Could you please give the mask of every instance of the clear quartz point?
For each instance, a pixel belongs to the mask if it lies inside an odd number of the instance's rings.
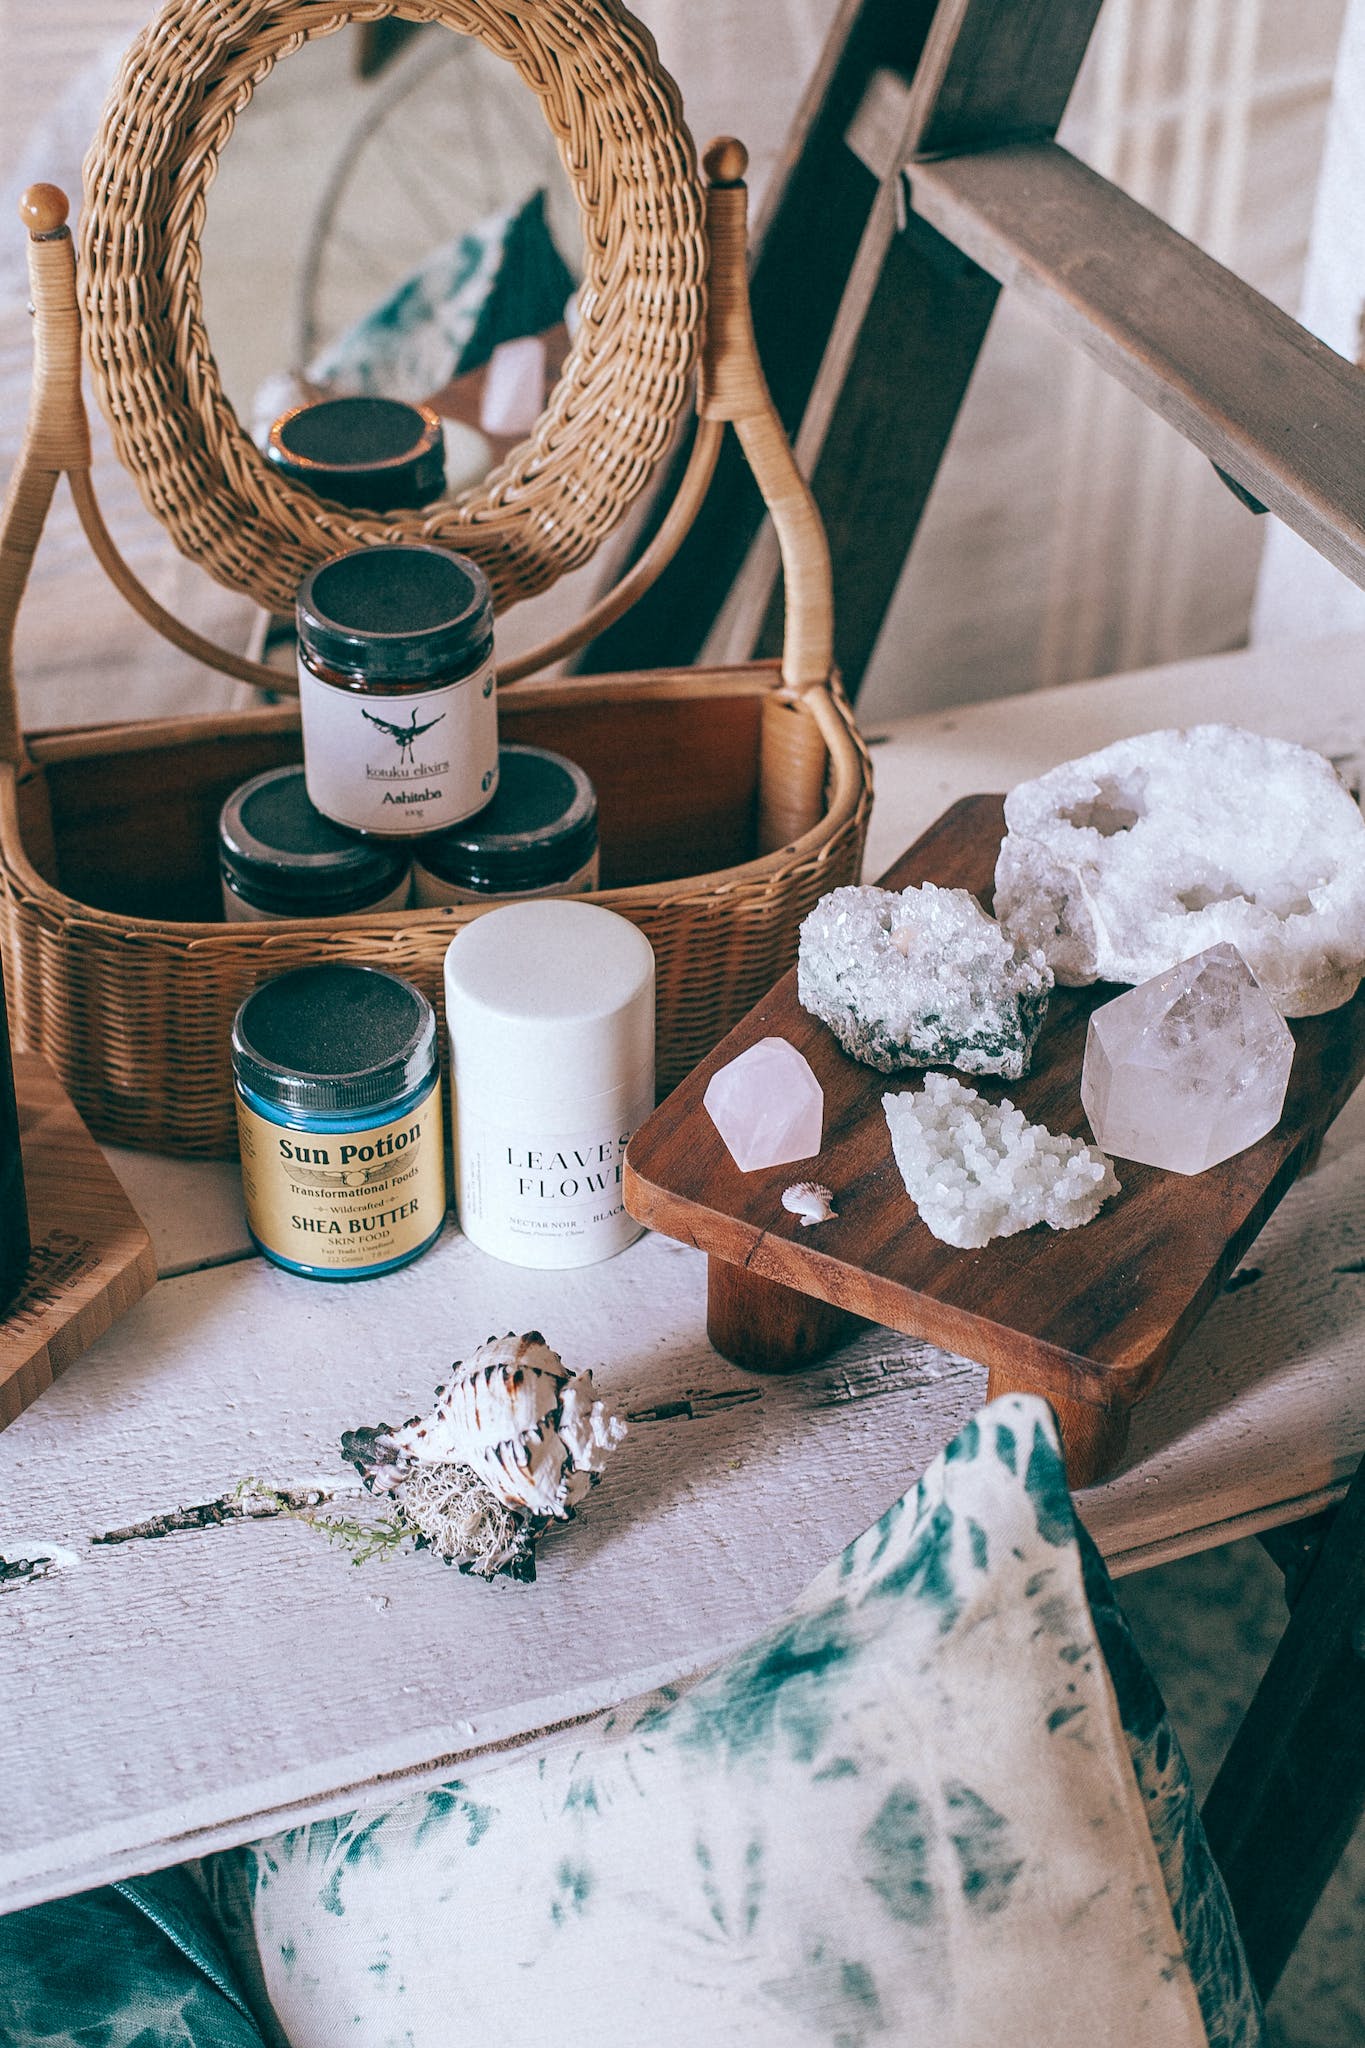
[[[702,1101],[740,1171],[748,1172],[809,1158],[820,1150],[823,1125],[823,1090],[805,1057],[784,1039],[772,1037],[761,1040],[719,1070],[710,1080]]]
[[[1197,1174],[1247,1148],[1273,1129],[1282,1112],[1294,1050],[1294,1037],[1235,946],[1222,942],[1156,976],[1097,1009],[1090,1018],[1081,1084],[1082,1101],[1096,1140],[1108,1154],[1184,1174]]]

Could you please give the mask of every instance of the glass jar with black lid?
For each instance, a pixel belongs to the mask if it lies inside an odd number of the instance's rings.
[[[276,1264],[309,1277],[340,1280],[373,1277],[405,1264],[429,1246],[442,1229],[446,1204],[442,1098],[435,1012],[418,988],[385,970],[346,961],[300,967],[263,982],[244,999],[233,1022],[231,1042],[239,1142],[248,1228],[261,1251]]]
[[[223,806],[219,822],[219,861],[225,919],[232,921],[324,918],[405,908],[410,896],[410,861],[406,847],[358,838],[325,819],[308,800],[302,766],[290,765],[263,772],[235,790]]]
[[[492,598],[487,580],[475,561],[434,545],[382,544],[336,556],[307,575],[298,595],[299,683],[307,792],[316,809],[347,830],[407,840],[448,829],[484,807],[496,789],[498,765]]]
[[[599,876],[597,799],[592,782],[581,767],[559,754],[532,746],[504,744],[499,750],[500,767],[497,794],[483,811],[448,832],[422,841],[414,850],[414,901],[424,907],[497,898],[573,895],[596,889]]]
[[[427,505],[445,489],[445,454],[442,421],[431,408],[383,397],[357,395],[316,400],[291,409],[272,424],[266,447],[267,458],[276,469],[321,497],[351,508],[380,512]]]

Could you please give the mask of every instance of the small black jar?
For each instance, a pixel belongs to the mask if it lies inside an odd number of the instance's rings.
[[[497,785],[498,759],[491,588],[472,559],[438,546],[397,544],[365,547],[333,558],[308,574],[298,594],[299,688],[307,792],[316,809],[345,829],[381,837],[409,839],[448,829],[487,805]]]
[[[599,873],[597,797],[584,769],[558,753],[525,745],[503,745],[499,750],[498,792],[485,810],[446,833],[420,842],[414,849],[414,899],[419,906],[526,897],[576,895],[597,888]]]
[[[379,512],[425,505],[440,496],[445,486],[444,432],[440,418],[431,408],[382,397],[348,396],[314,401],[291,409],[271,426],[266,449],[267,459],[284,474],[321,497],[350,508]]]
[[[219,861],[225,919],[230,922],[332,917],[405,908],[410,897],[410,863],[406,848],[358,838],[325,819],[308,800],[302,766],[291,765],[264,772],[239,787],[225,802],[219,819]]]

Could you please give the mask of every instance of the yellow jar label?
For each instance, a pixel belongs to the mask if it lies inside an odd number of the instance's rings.
[[[438,1228],[446,1207],[440,1082],[421,1103],[397,1120],[350,1132],[317,1132],[279,1126],[256,1112],[238,1095],[236,1105],[248,1227],[263,1247],[290,1263],[341,1273],[358,1273],[402,1258],[419,1248]]]

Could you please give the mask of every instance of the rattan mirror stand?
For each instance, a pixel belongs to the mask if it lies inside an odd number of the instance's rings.
[[[826,890],[858,879],[871,797],[870,763],[832,664],[829,562],[822,524],[778,421],[757,358],[747,296],[745,151],[727,138],[707,151],[704,193],[683,130],[672,129],[673,186],[644,225],[667,256],[677,216],[687,216],[686,253],[651,292],[641,242],[619,237],[607,254],[634,267],[623,285],[634,338],[601,301],[588,309],[588,344],[556,390],[538,428],[481,489],[437,504],[434,537],[479,556],[504,604],[541,587],[585,555],[646,479],[696,379],[699,426],[688,472],[646,557],[576,625],[499,677],[505,736],[559,749],[588,769],[602,802],[604,883],[593,899],[636,922],[655,948],[660,1087],[679,1081],[791,962],[800,920]],[[211,667],[278,692],[282,676],[210,644],[158,604],[119,555],[96,501],[81,384],[82,339],[122,458],[182,553],[259,602],[272,603],[297,560],[412,534],[302,496],[267,467],[221,399],[204,400],[212,366],[200,328],[166,342],[187,382],[164,394],[146,354],[166,279],[146,265],[114,287],[98,205],[127,228],[137,209],[126,185],[92,183],[91,159],[78,267],[61,192],[36,186],[24,198],[35,323],[35,385],[28,430],[0,521],[0,903],[15,1043],[45,1054],[100,1138],[184,1156],[230,1156],[235,1146],[228,1034],[237,1004],[264,976],[319,959],[358,959],[405,974],[440,1007],[444,949],[482,905],[258,925],[216,923],[215,823],[223,799],[247,776],[299,756],[296,705],[24,736],[12,663],[16,616],[56,482],[65,474],[90,545],[114,585],[153,630]],[[670,560],[703,499],[728,422],[771,510],[784,560],[789,611],[782,662],[601,677],[529,678],[626,610]],[[149,439],[172,444],[164,465],[148,455]]]
[[[677,552],[707,492],[727,423],[732,424],[773,519],[782,557],[787,613],[781,679],[796,695],[831,680],[832,624],[828,550],[821,522],[768,393],[755,345],[747,291],[747,152],[735,138],[719,138],[706,151],[707,310],[697,381],[698,431],[681,485],[653,541],[627,574],[568,628],[500,668],[499,688],[513,687],[576,650],[617,619],[654,583]],[[123,559],[103,519],[91,474],[90,438],[81,386],[81,318],[67,198],[55,185],[34,185],[22,197],[19,216],[29,231],[29,265],[34,319],[34,385],[28,427],[0,521],[0,757],[15,762],[24,757],[13,668],[14,624],[56,481],[65,474],[88,542],[114,586],[144,620],[181,651],[215,670],[275,693],[290,687],[287,674],[206,640],[158,603]]]

